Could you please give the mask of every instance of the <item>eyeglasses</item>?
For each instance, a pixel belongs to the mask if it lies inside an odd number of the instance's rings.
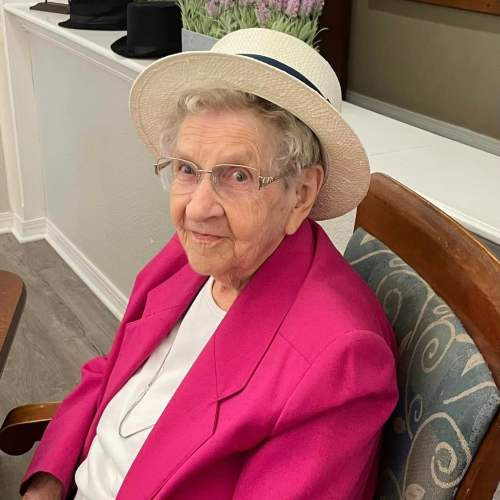
[[[213,187],[217,193],[228,198],[233,198],[239,195],[247,196],[280,179],[280,177],[264,176],[259,175],[259,170],[253,167],[236,164],[217,164],[211,170],[201,169],[192,161],[167,156],[158,159],[155,164],[155,172],[160,178],[164,189],[171,189],[174,194],[189,194],[193,192],[200,181],[203,173],[210,174]]]

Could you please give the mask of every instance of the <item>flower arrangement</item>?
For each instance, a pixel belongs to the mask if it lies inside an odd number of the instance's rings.
[[[318,21],[323,9],[324,0],[177,0],[181,10],[183,25],[185,29],[217,38],[221,37],[230,32],[240,29],[256,27],[263,27],[280,31],[293,35],[316,48],[318,44],[317,36],[320,31]]]

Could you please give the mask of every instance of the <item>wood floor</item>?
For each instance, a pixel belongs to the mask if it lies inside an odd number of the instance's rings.
[[[16,272],[25,282],[27,293],[26,304],[0,383],[0,422],[9,410],[18,405],[40,401],[60,401],[79,380],[79,368],[85,361],[107,351],[118,326],[118,321],[56,253],[46,241],[19,244],[11,233],[0,235],[0,269]],[[30,460],[32,453],[19,457],[8,456],[0,452],[0,500],[18,499],[18,485]]]

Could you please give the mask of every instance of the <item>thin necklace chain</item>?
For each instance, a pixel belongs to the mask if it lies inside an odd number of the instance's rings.
[[[148,383],[146,387],[138,398],[125,413],[119,424],[118,429],[119,436],[125,439],[133,436],[148,429],[152,428],[155,424],[152,424],[129,434],[123,434],[122,429],[123,425],[126,420],[137,406],[143,399],[146,395],[149,390],[159,376],[175,341],[175,337],[172,343],[168,350],[159,367],[152,378]],[[209,285],[210,293],[212,295],[212,290],[213,282]],[[178,331],[177,329],[176,336],[177,336]],[[208,281],[210,283],[210,277]],[[170,336],[172,333],[170,331]]]
[[[152,378],[148,383],[146,387],[138,398],[125,413],[119,424],[118,429],[119,436],[125,439],[135,435],[154,426],[154,424],[145,427],[133,432],[129,434],[123,434],[122,427],[125,421],[145,396],[159,376],[162,370],[168,356],[173,346],[173,341],[168,350],[159,367]]]

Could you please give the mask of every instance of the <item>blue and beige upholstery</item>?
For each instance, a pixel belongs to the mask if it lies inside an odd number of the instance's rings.
[[[460,482],[496,412],[500,402],[500,393],[482,356],[475,344],[451,309],[413,269],[380,241],[360,227],[354,233],[345,252],[345,257],[364,280],[375,292],[394,328],[399,348],[398,368],[399,402],[386,428],[377,499],[441,500],[453,498]]]

